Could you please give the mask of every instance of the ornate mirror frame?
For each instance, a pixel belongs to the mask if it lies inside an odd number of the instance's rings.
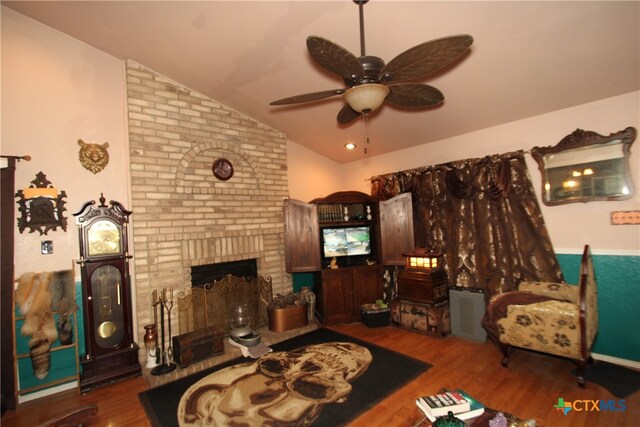
[[[611,201],[629,199],[634,193],[634,189],[629,166],[630,148],[636,137],[636,131],[632,126],[606,137],[590,131],[579,129],[564,137],[556,146],[540,147],[532,147],[531,154],[538,164],[542,177],[542,199],[544,204],[551,206],[569,203],[597,201]]]

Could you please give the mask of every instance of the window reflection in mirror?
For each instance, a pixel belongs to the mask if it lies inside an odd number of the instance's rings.
[[[538,163],[542,176],[542,199],[545,204],[554,205],[575,202],[585,202],[597,200],[622,200],[633,196],[633,190],[628,161],[631,145],[635,138],[635,128],[629,128],[605,137],[594,132],[578,130],[567,136],[554,147],[533,147],[531,154]]]

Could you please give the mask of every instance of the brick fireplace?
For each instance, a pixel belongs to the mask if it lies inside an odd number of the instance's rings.
[[[142,337],[144,324],[152,323],[151,293],[153,289],[170,288],[179,291],[191,287],[191,267],[247,259],[256,259],[258,275],[272,277],[274,294],[291,291],[291,278],[284,269],[284,229],[282,215],[282,201],[288,195],[286,144],[285,135],[132,61],[127,61],[127,92],[130,150],[132,210],[132,230],[134,253],[132,272],[135,289],[138,337]],[[231,179],[223,181],[213,177],[211,166],[214,160],[222,157],[232,161],[235,173]]]

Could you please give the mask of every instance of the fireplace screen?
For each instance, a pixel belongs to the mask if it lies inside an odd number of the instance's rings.
[[[268,324],[268,317],[267,308],[272,299],[272,280],[270,276],[266,279],[260,276],[254,277],[237,277],[230,274],[219,280],[178,293],[178,317],[180,334],[191,332],[205,327],[216,326],[225,329],[225,335],[229,334],[232,309],[239,305],[247,305],[251,312],[251,329],[257,329]]]

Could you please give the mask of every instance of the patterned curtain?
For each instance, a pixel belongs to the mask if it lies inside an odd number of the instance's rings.
[[[389,174],[372,178],[372,195],[384,200],[405,192],[411,192],[413,201],[414,229],[416,246],[444,252],[449,285],[483,289],[491,295],[515,289],[521,280],[563,281],[563,277],[546,228],[528,173],[522,151],[470,159]]]

